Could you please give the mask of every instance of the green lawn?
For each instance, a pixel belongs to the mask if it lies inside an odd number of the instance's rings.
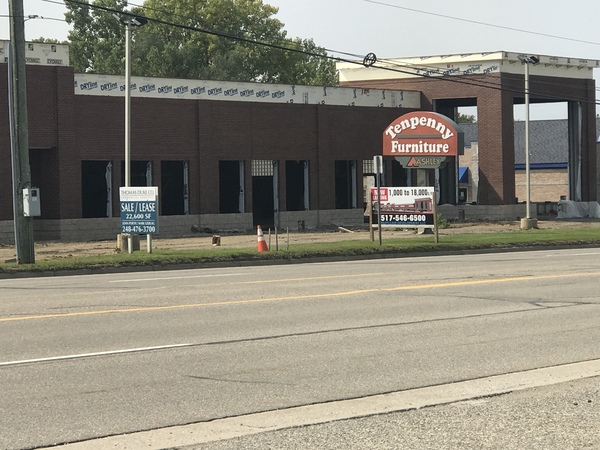
[[[98,269],[108,270],[126,267],[184,265],[194,266],[204,264],[227,264],[245,261],[292,260],[312,258],[369,256],[379,254],[400,255],[404,254],[485,249],[532,248],[543,246],[600,245],[600,230],[592,228],[572,229],[536,229],[497,233],[481,233],[446,235],[439,236],[439,242],[435,243],[433,235],[426,235],[395,239],[384,239],[380,247],[377,237],[374,243],[368,239],[362,240],[352,240],[328,243],[300,244],[293,244],[278,251],[259,253],[254,249],[246,248],[234,249],[216,248],[197,250],[155,250],[150,254],[143,251],[138,252],[89,257],[74,257],[66,259],[41,260],[31,265],[18,265],[14,263],[0,263],[0,273],[12,273]]]

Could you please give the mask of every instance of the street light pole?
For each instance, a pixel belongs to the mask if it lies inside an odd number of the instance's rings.
[[[526,218],[531,220],[530,183],[530,160],[529,137],[529,123],[530,117],[529,94],[529,64],[527,61],[525,64],[525,136],[525,155],[526,177]]]
[[[130,168],[131,162],[131,42],[132,38],[131,27],[136,26],[140,27],[148,23],[146,18],[128,15],[120,19],[125,26],[126,35],[125,42],[125,131],[125,187],[130,187],[131,183],[131,172]]]
[[[128,15],[121,17],[117,16],[125,26],[125,123],[124,128],[125,140],[124,144],[125,152],[124,158],[125,182],[125,187],[131,187],[131,42],[132,38],[131,27],[136,26],[140,27],[147,23],[147,19],[140,17]],[[128,235],[128,253],[132,253],[133,249],[133,240],[131,235]],[[148,245],[150,249],[150,237],[149,237]]]
[[[125,187],[130,187],[131,183],[131,172],[130,168],[131,160],[131,84],[131,22],[127,21],[125,24],[126,33],[125,52],[125,131]]]
[[[530,125],[529,76],[529,64],[539,64],[539,58],[532,55],[519,55],[518,57],[525,65],[525,144],[526,196],[526,218],[521,220],[521,229],[526,229],[537,228],[537,219],[531,219],[530,170],[530,147],[529,149]]]

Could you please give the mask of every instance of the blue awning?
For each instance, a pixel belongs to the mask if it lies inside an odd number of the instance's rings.
[[[468,167],[459,167],[459,183],[468,183]]]

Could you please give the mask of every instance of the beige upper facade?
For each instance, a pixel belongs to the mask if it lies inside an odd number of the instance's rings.
[[[339,72],[340,83],[348,83],[356,81],[373,80],[401,79],[421,77],[438,77],[476,74],[505,73],[524,74],[524,64],[518,57],[524,55],[519,53],[503,51],[493,52],[414,57],[377,60],[376,67],[368,67],[347,62],[340,63],[336,66]],[[588,79],[593,79],[593,69],[600,67],[600,61],[594,60],[534,54],[527,54],[535,56],[539,59],[539,64],[530,64],[530,75]]]

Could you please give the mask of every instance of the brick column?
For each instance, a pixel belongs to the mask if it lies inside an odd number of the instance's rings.
[[[494,90],[488,89],[485,95],[477,98],[478,116],[479,180],[479,204],[489,205],[513,204],[515,200],[514,169],[515,165],[514,148],[514,129],[513,96],[508,90]]]

